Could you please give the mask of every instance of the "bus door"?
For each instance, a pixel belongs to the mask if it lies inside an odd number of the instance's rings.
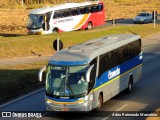
[[[46,31],[48,31],[50,28],[50,20],[52,12],[47,12],[44,16],[43,30]]]

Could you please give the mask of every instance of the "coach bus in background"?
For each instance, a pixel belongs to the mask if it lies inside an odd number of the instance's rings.
[[[46,109],[50,111],[88,111],[95,110],[99,111],[102,104],[124,90],[131,92],[133,84],[137,82],[141,78],[142,74],[142,58],[141,43],[141,39],[139,35],[131,34],[113,34],[89,41],[85,43],[79,44],[71,47],[67,49],[63,49],[56,53],[50,60],[47,66],[40,70],[39,75],[39,80],[42,81],[42,75],[45,70],[46,72],[46,80],[45,93]]]
[[[90,2],[74,3],[66,3],[49,7],[45,7],[32,10],[29,15],[28,24],[27,28],[29,34],[48,34],[60,32],[64,32],[82,29],[88,29],[88,30],[92,29],[93,26],[97,26],[101,25],[105,23],[105,13],[104,6],[103,2],[97,1],[88,1]]]

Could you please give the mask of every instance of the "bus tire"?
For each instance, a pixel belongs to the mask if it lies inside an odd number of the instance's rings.
[[[58,28],[54,28],[53,31],[54,34],[58,33]]]
[[[98,99],[98,104],[97,108],[95,108],[96,113],[97,112],[100,111],[103,101],[102,96],[100,93]]]
[[[133,85],[133,78],[134,77],[130,76],[127,89],[127,93],[131,93]]]
[[[91,30],[93,25],[92,24],[90,21],[87,26],[87,30]]]

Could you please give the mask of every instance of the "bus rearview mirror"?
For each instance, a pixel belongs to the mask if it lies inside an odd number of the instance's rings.
[[[42,76],[44,71],[45,71],[47,67],[46,66],[42,68],[39,72],[38,77],[38,79],[41,83],[42,79]]]
[[[86,73],[86,81],[89,82],[90,80],[90,75],[92,68],[93,70],[94,64],[91,66],[90,66]]]

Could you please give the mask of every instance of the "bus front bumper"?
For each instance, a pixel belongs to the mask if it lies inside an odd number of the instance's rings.
[[[28,30],[28,35],[43,35],[44,33],[43,29],[40,29],[36,30]]]
[[[90,104],[88,104],[88,102],[73,104],[62,104],[64,103],[60,104],[55,104],[48,101],[46,101],[46,110],[51,111],[60,111],[65,112],[69,111],[67,112],[72,111],[77,111],[86,112],[92,110],[92,105]]]

